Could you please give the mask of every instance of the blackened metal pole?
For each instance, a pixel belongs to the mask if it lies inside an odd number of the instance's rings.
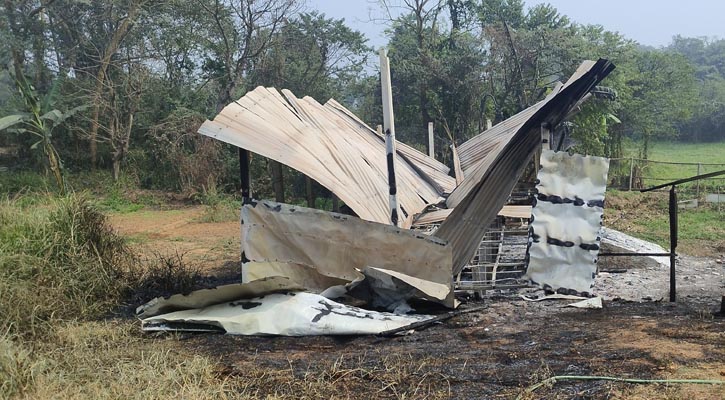
[[[676,187],[674,184],[670,189],[669,200],[670,234],[670,302],[676,302],[676,251],[678,236],[678,209]]]
[[[434,158],[435,158],[434,143],[434,127],[433,122],[428,122],[428,153],[429,157]]]
[[[242,198],[245,200],[251,198],[251,189],[250,166],[250,162],[249,151],[241,148],[239,150],[240,176]]]
[[[396,186],[395,163],[396,148],[392,94],[392,88],[390,75],[389,62],[385,49],[381,48],[379,52],[380,62],[381,84],[383,116],[383,126],[385,138],[389,192],[389,201],[391,221],[393,225],[397,226],[399,218],[398,213],[397,186]]]

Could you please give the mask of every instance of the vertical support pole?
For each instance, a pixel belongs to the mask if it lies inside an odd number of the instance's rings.
[[[332,196],[332,211],[338,213],[340,212],[339,201],[338,197],[333,193]]]
[[[395,155],[396,155],[394,119],[392,97],[392,88],[390,75],[389,62],[385,48],[379,50],[381,78],[382,105],[383,111],[383,126],[385,137],[389,191],[389,199],[391,223],[397,227],[399,218],[398,213],[398,208],[397,191],[395,169]]]
[[[248,203],[251,198],[251,187],[250,164],[250,154],[248,150],[239,148],[238,153],[239,157],[240,179],[242,199],[242,208]],[[247,277],[246,270],[243,265],[248,261],[244,253],[243,235],[244,229],[243,223],[244,223],[243,215],[244,215],[240,209],[240,226],[242,242],[240,244],[241,248],[240,255],[240,266],[242,277],[242,282],[248,282]]]
[[[282,164],[274,160],[270,159],[268,161],[268,171],[270,175],[271,179],[272,186],[275,194],[275,201],[281,203],[285,203],[284,179],[284,175],[282,167]]]
[[[431,158],[435,158],[434,145],[434,135],[433,122],[429,122],[428,125],[428,154]]]
[[[315,208],[315,197],[316,199],[313,189],[313,183],[312,179],[308,176],[306,176],[305,179],[306,192],[307,206],[309,208]]]
[[[540,126],[541,142],[541,146],[535,154],[534,159],[534,163],[535,163],[534,167],[535,175],[538,176],[541,160],[541,155],[544,150],[550,150],[550,132],[548,124],[542,123]]]
[[[541,136],[542,150],[549,150],[551,149],[550,142],[551,131],[548,124],[546,123],[542,123],[540,127],[541,131]]]
[[[240,177],[241,189],[241,193],[244,201],[246,202],[247,199],[251,198],[251,187],[250,166],[250,162],[249,151],[245,149],[239,148]]]
[[[670,302],[676,302],[676,272],[675,268],[676,260],[676,250],[678,238],[678,209],[676,187],[673,185],[670,190],[669,197],[670,236],[670,289],[669,298]]]
[[[630,157],[630,167],[629,182],[629,186],[628,190],[631,191],[632,191],[633,182],[634,164],[634,158],[632,157]]]
[[[700,193],[700,182],[699,178],[696,182],[696,198],[699,199]],[[695,175],[701,175],[701,163],[698,162],[697,167],[697,174]]]
[[[486,130],[488,130],[492,128],[492,123],[491,119],[488,119],[487,117],[486,122]]]

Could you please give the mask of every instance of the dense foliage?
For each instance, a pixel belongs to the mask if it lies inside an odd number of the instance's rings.
[[[143,187],[195,192],[210,186],[233,190],[236,184],[236,150],[196,135],[197,125],[258,84],[290,89],[299,96],[309,95],[322,102],[333,96],[374,126],[382,121],[376,58],[365,37],[341,21],[307,8],[298,0],[111,0],[28,0],[2,2],[0,23],[0,119],[0,166],[8,168],[75,172],[95,169],[108,170],[116,180],[122,174],[133,176]],[[614,156],[622,154],[622,140],[628,136],[640,142],[645,157],[651,140],[665,137],[693,141],[719,141],[725,136],[725,40],[674,37],[670,47],[650,49],[602,27],[578,24],[548,5],[526,6],[522,0],[409,0],[394,4],[404,9],[399,17],[390,17],[388,32],[398,138],[424,151],[428,121],[436,125],[436,157],[450,164],[449,144],[459,143],[542,99],[556,82],[567,78],[583,59],[610,58],[618,67],[603,83],[602,93],[583,105],[567,126],[581,152]],[[287,169],[288,185],[281,186],[281,166],[255,156],[252,161],[257,195],[269,196],[273,186],[292,188],[291,196],[302,197],[305,184],[302,176]],[[386,9],[394,5],[381,0],[380,7]]]

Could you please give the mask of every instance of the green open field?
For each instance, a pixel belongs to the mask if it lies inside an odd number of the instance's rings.
[[[652,241],[667,247],[669,242],[669,224],[667,198],[667,193],[640,193],[636,191],[630,192],[612,189],[607,192],[608,205],[605,211],[605,220],[607,225],[644,239]],[[698,208],[680,210],[679,223],[679,233],[680,245],[678,250],[686,254],[708,256],[721,256],[725,251],[725,205],[705,204],[701,202]],[[699,173],[707,173],[725,169],[725,142],[707,143],[697,143],[659,142],[652,145],[648,160],[672,162],[687,162],[722,165],[703,165]],[[648,163],[641,173],[645,187],[691,176],[697,174],[697,165],[683,165]],[[719,190],[725,192],[725,179],[704,181],[700,182],[700,200],[704,199],[704,193]],[[680,200],[697,198],[696,183],[691,183],[678,187]],[[636,157],[636,146],[632,146],[629,155]],[[641,166],[643,162],[638,162],[636,166]]]
[[[694,163],[709,164],[720,164],[718,165],[701,165],[699,169],[700,175],[725,169],[725,141],[722,142],[702,143],[656,142],[650,147],[648,158],[651,162],[637,161],[635,165],[640,168],[643,181],[645,187],[693,176],[698,174],[698,165],[661,164],[656,162]],[[719,186],[725,188],[725,178],[718,180],[709,180],[701,183],[701,188],[707,187],[715,189]],[[626,150],[624,156],[638,158],[639,145],[635,145]],[[629,161],[622,161],[626,164],[623,173],[628,173]],[[684,186],[694,188],[695,184],[689,184]]]

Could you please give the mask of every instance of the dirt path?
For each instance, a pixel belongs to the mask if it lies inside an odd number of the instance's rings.
[[[135,250],[144,255],[152,256],[156,253],[169,254],[179,253],[183,255],[185,261],[200,267],[204,271],[213,271],[230,262],[239,262],[240,246],[240,229],[238,220],[234,220],[222,222],[203,222],[205,210],[204,206],[194,206],[168,210],[142,210],[134,213],[116,214],[111,214],[110,219],[113,226],[122,234],[130,238],[131,243]]]

